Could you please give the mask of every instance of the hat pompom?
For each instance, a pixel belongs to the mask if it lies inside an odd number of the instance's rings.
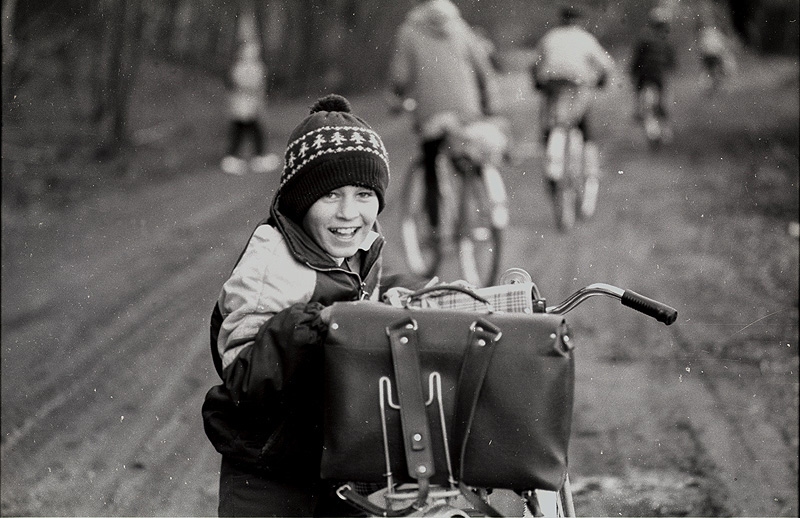
[[[317,100],[315,104],[311,107],[310,112],[312,114],[321,111],[328,111],[347,112],[347,113],[351,112],[351,106],[348,100],[342,96],[337,94],[330,94]]]

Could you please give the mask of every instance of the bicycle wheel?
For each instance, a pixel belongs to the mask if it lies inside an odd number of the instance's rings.
[[[553,204],[556,227],[562,231],[567,231],[574,226],[576,216],[575,212],[577,197],[573,187],[570,159],[570,131],[558,126],[551,129],[547,143],[547,176],[550,183],[550,194]]]
[[[464,280],[479,287],[490,286],[496,282],[499,269],[502,249],[502,234],[508,219],[507,207],[495,200],[494,195],[489,193],[482,173],[468,172],[462,174],[461,204],[459,212],[457,239],[460,265]],[[496,181],[500,183],[504,195],[505,191],[499,174],[491,174],[489,182],[494,182],[493,190],[498,188]]]
[[[577,194],[570,180],[564,179],[556,187],[554,196],[556,220],[557,227],[560,231],[565,232],[573,228],[575,224],[576,218],[575,207],[577,203]]]
[[[596,209],[599,192],[599,153],[595,143],[584,143],[583,150],[582,187],[579,211],[581,218],[585,220],[591,218],[594,214]]]
[[[657,88],[654,84],[650,83],[644,85],[640,94],[643,105],[643,125],[646,138],[651,148],[655,150],[662,144],[662,130],[660,116],[658,112],[659,98],[659,93]]]
[[[428,277],[434,276],[441,261],[442,253],[440,236],[436,235],[430,221],[425,201],[425,169],[421,160],[415,160],[406,173],[402,193],[401,233],[406,263],[409,269],[416,274]]]

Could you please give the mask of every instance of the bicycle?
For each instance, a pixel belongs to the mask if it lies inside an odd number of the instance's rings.
[[[506,190],[498,165],[504,162],[507,143],[503,119],[490,118],[464,123],[451,114],[444,114],[431,122],[425,134],[441,134],[445,139],[437,160],[436,177],[439,218],[438,226],[434,226],[428,209],[424,162],[422,156],[415,157],[406,173],[402,190],[401,213],[401,233],[406,263],[411,271],[422,276],[430,277],[437,273],[450,243],[455,243],[463,279],[476,286],[492,285],[496,280],[501,261],[504,230],[510,221]],[[414,104],[407,101],[404,105],[406,111],[412,111]]]
[[[455,479],[449,457],[447,461],[448,483],[424,486],[413,483],[394,483],[389,462],[389,447],[385,421],[383,424],[387,482],[383,488],[365,494],[353,483],[343,484],[337,491],[338,497],[370,516],[411,516],[436,517],[502,516],[498,509],[503,509],[515,516],[576,517],[569,476],[567,472],[562,486],[557,491],[533,490],[520,495],[508,489],[498,488],[467,488]],[[631,291],[607,284],[597,283],[581,288],[556,305],[548,306],[529,274],[520,268],[511,268],[499,278],[503,285],[469,291],[462,287],[455,289],[471,302],[476,301],[489,307],[497,306],[497,301],[502,299],[505,293],[497,288],[506,287],[505,295],[511,295],[512,290],[528,294],[531,304],[522,312],[564,315],[589,298],[596,296],[608,297],[620,301],[622,305],[638,311],[667,325],[674,323],[677,318],[677,311],[667,305]],[[433,402],[438,396],[441,415],[441,380],[435,388],[434,372],[431,377],[430,397]],[[422,294],[433,294],[438,288],[434,286],[408,296],[404,306],[413,309],[407,302]],[[448,297],[450,307],[460,309],[459,303]],[[513,306],[515,294],[505,299]],[[454,286],[439,286],[438,289],[452,290]],[[442,437],[447,436],[442,419]],[[391,393],[391,386],[386,390]]]
[[[596,147],[586,145],[585,138],[579,124],[590,103],[591,89],[567,80],[550,80],[543,86],[549,96],[547,115],[548,136],[546,143],[546,170],[557,228],[562,231],[568,231],[573,227],[578,217],[589,219],[595,213],[599,191],[598,171],[600,166]]]
[[[655,151],[670,140],[671,132],[661,106],[661,101],[662,92],[658,85],[651,81],[645,81],[637,94],[638,112],[644,133],[650,148]]]

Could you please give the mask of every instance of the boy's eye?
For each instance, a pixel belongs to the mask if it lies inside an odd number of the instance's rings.
[[[358,192],[358,196],[362,198],[370,198],[374,196],[376,196],[375,191],[371,189],[363,189]]]

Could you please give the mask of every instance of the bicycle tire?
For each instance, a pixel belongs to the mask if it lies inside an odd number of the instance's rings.
[[[431,277],[435,274],[441,262],[442,256],[442,247],[441,236],[436,233],[431,225],[425,201],[425,170],[421,158],[413,162],[407,171],[404,180],[402,194],[401,235],[406,263],[410,271],[421,276]]]
[[[564,204],[565,210],[571,210],[570,214],[566,215],[573,226],[578,218],[583,216],[582,208],[584,200],[585,160],[585,145],[583,132],[576,126],[569,128],[566,152],[566,175],[568,179],[567,186],[570,192],[567,194],[568,198],[564,200]]]
[[[647,83],[642,88],[640,94],[643,116],[642,122],[644,130],[645,136],[651,149],[656,150],[662,145],[662,124],[661,119],[658,113],[659,95],[659,91],[655,85],[651,83]]]
[[[471,172],[461,174],[462,178],[457,238],[459,262],[464,280],[479,287],[489,286],[495,284],[498,276],[502,252],[502,240],[505,223],[497,215],[497,210],[501,210],[487,192],[482,175]]]
[[[572,130],[561,127],[553,127],[547,141],[548,168],[557,167],[558,171],[550,171],[548,177],[553,183],[550,192],[554,212],[556,227],[559,231],[566,232],[574,226],[576,218],[576,210],[578,201],[576,196],[572,170],[573,162],[570,158],[571,137]]]
[[[576,220],[576,216],[575,207],[578,202],[575,190],[570,181],[564,179],[557,185],[555,195],[555,205],[556,221],[557,227],[560,231],[565,232],[570,230],[574,227]]]
[[[599,153],[595,144],[586,143],[584,142],[582,151],[583,155],[583,161],[582,166],[580,203],[578,209],[578,213],[582,220],[588,220],[593,216],[596,210],[599,194]]]

